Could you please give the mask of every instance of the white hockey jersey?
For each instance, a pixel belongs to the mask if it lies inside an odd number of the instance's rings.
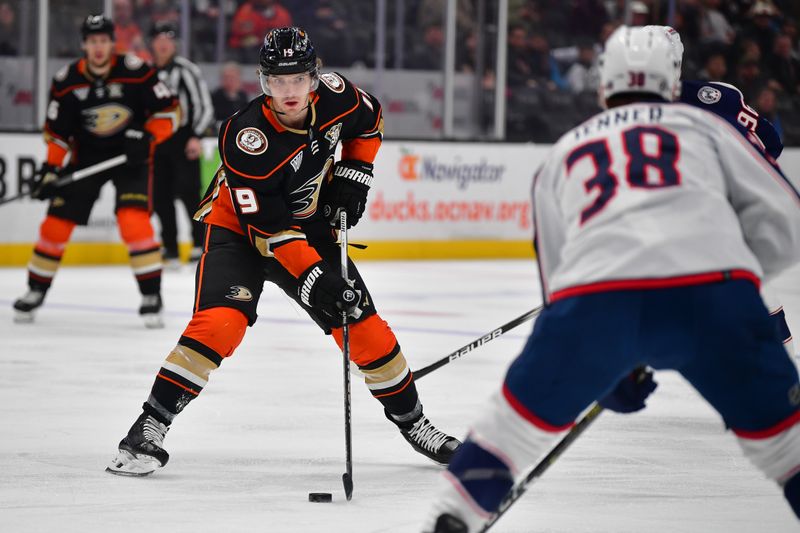
[[[758,279],[775,275],[800,260],[800,198],[797,185],[792,183],[724,120],[711,113],[680,103],[638,103],[605,111],[565,134],[556,144],[535,177],[533,186],[534,238],[546,301],[599,291],[680,286],[733,278]]]

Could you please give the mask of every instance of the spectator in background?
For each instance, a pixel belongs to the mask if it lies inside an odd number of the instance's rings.
[[[751,40],[758,44],[760,51],[766,56],[772,53],[776,31],[773,21],[779,14],[772,2],[761,0],[756,1],[748,12],[748,19],[738,37],[741,41]]]
[[[745,59],[739,65],[737,71],[737,76],[734,85],[740,89],[744,97],[745,101],[749,102],[754,100],[759,90],[766,85],[767,80],[762,74],[760,66],[758,61],[753,59]]]
[[[633,1],[631,4],[631,26],[644,26],[651,23],[650,9],[646,3],[641,1]]]
[[[114,0],[112,6],[114,19],[116,30],[115,52],[121,54],[132,53],[146,61],[151,62],[152,58],[146,48],[141,29],[135,21],[133,17],[133,7],[130,0]]]
[[[770,69],[771,79],[779,83],[784,91],[792,95],[797,94],[800,83],[800,62],[792,56],[792,45],[791,38],[787,35],[778,35],[775,40],[773,53],[769,67]]]
[[[587,92],[596,93],[600,83],[599,68],[597,62],[597,58],[593,43],[585,41],[578,45],[578,59],[569,69],[566,75],[566,80],[571,91],[576,94]]]
[[[242,88],[241,71],[240,66],[235,62],[229,62],[224,64],[220,72],[220,86],[212,92],[212,101],[215,115],[216,125],[215,130],[218,130],[220,123],[232,115],[237,111],[244,108],[247,104],[249,100],[248,96]]]
[[[719,10],[721,0],[703,0],[703,5],[700,24],[700,36],[702,44],[720,44],[728,46],[732,44],[735,34],[734,30],[727,19]]]
[[[317,0],[316,5],[311,14],[307,27],[313,28],[314,39],[318,52],[318,56],[326,66],[347,67],[353,63],[353,48],[351,34],[348,30],[348,23],[342,12],[338,10],[331,0]]]
[[[509,87],[519,87],[529,85],[533,77],[530,52],[528,47],[527,32],[523,26],[519,25],[515,25],[509,29],[508,34],[507,69],[507,83]]]
[[[236,12],[231,23],[229,45],[237,51],[239,60],[251,62],[253,57],[257,57],[265,35],[272,29],[276,28],[292,26],[293,20],[289,11],[276,0],[246,0]]]
[[[438,26],[443,28],[445,23],[444,19],[446,0],[419,0],[417,16],[418,27],[427,28],[431,26]],[[476,18],[472,0],[456,0],[456,22],[457,32],[460,36],[464,36],[475,28],[475,22]]]
[[[727,62],[724,54],[720,51],[716,51],[709,54],[702,69],[698,73],[697,77],[700,79],[712,81],[725,81],[728,71]]]
[[[777,96],[775,91],[767,86],[758,91],[758,95],[754,101],[754,107],[760,115],[770,121],[775,128],[782,141],[784,137],[783,127],[780,118],[777,113]]]
[[[16,19],[16,14],[10,2],[0,2],[0,56],[13,56],[18,54],[18,48],[20,36],[20,29]]]
[[[434,25],[428,27],[423,30],[423,35],[422,42],[415,41],[415,46],[412,53],[408,59],[406,64],[409,69],[427,70],[440,70],[443,65],[444,41],[444,31],[442,27],[438,25]]]
[[[541,34],[534,34],[529,38],[530,60],[532,79],[527,83],[532,86],[540,86],[552,91],[559,90],[567,90],[568,86],[561,74],[556,61],[550,53],[550,46],[546,37]]]
[[[606,10],[601,0],[574,0],[571,2],[570,13],[568,19],[568,26],[571,31],[570,36],[588,38],[595,38],[599,35],[603,25],[608,22],[608,18]]]

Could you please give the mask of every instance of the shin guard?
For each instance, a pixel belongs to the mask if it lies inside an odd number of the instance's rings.
[[[153,230],[148,212],[144,209],[129,207],[123,207],[117,210],[117,217],[120,234],[128,249],[132,268],[138,284],[141,294],[147,295],[160,293],[162,269],[162,262],[159,244],[155,240]]]

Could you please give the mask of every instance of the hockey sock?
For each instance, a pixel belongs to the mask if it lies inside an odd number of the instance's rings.
[[[387,412],[392,415],[395,420],[402,421],[403,415],[416,414],[415,419],[421,414],[421,408],[417,408],[419,401],[418,395],[412,374],[397,343],[389,354],[359,368],[365,377],[365,382],[374,398],[381,402]]]
[[[40,226],[40,237],[34,248],[33,253],[28,265],[28,271],[29,287],[34,290],[47,292],[58,269],[68,241],[76,224],[71,221],[48,215]]]
[[[448,469],[473,499],[484,511],[491,513],[495,512],[503,499],[513,485],[513,476],[510,470],[498,457],[482,448],[472,441],[467,439],[462,445],[449,464]]]
[[[218,368],[224,358],[232,355],[236,347],[240,344],[247,326],[247,320],[243,313],[233,308],[217,307],[200,311],[194,314],[175,348],[170,352],[157,375],[147,402],[145,410],[158,413],[161,421],[167,425],[184,409],[186,405],[200,394],[207,383],[211,372]]]
[[[159,244],[155,240],[153,230],[148,212],[144,209],[128,207],[123,207],[117,210],[117,217],[120,234],[128,249],[132,268],[141,293],[147,295],[160,293],[162,269],[162,262]]]
[[[800,473],[796,474],[785,483],[783,488],[785,497],[797,517],[800,518]]]
[[[197,342],[189,342],[183,343],[187,340],[182,338],[180,343],[172,350],[163,363],[157,375],[144,409],[152,414],[163,423],[169,425],[177,414],[181,412],[189,403],[200,394],[207,383],[210,373],[218,367],[223,359],[209,348]],[[191,343],[192,347],[186,346]]]

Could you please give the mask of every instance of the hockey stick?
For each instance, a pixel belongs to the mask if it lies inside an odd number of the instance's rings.
[[[92,176],[109,169],[123,164],[127,162],[127,156],[122,154],[101,162],[59,177],[53,185],[55,187],[62,187],[73,182]],[[31,195],[34,192],[30,190],[11,197],[0,200],[0,205],[8,203]]]
[[[424,376],[453,361],[460,358],[475,349],[493,340],[521,324],[529,320],[538,316],[542,310],[542,306],[538,306],[530,311],[499,327],[442,358],[414,372],[414,378],[417,380]]]
[[[563,453],[597,418],[605,409],[600,403],[595,402],[586,413],[533,469],[526,476],[523,480],[513,487],[501,502],[497,510],[489,519],[478,533],[486,533],[497,521],[526,491],[529,485],[538,478],[542,476]],[[641,381],[647,376],[648,372],[644,366],[636,369],[636,380]]]
[[[353,491],[352,464],[351,406],[350,356],[348,313],[345,309],[342,313],[342,342],[344,389],[345,447],[346,457],[346,472],[341,476],[347,501],[351,500]],[[349,284],[348,269],[347,214],[343,209],[340,214],[341,262],[341,275]]]

